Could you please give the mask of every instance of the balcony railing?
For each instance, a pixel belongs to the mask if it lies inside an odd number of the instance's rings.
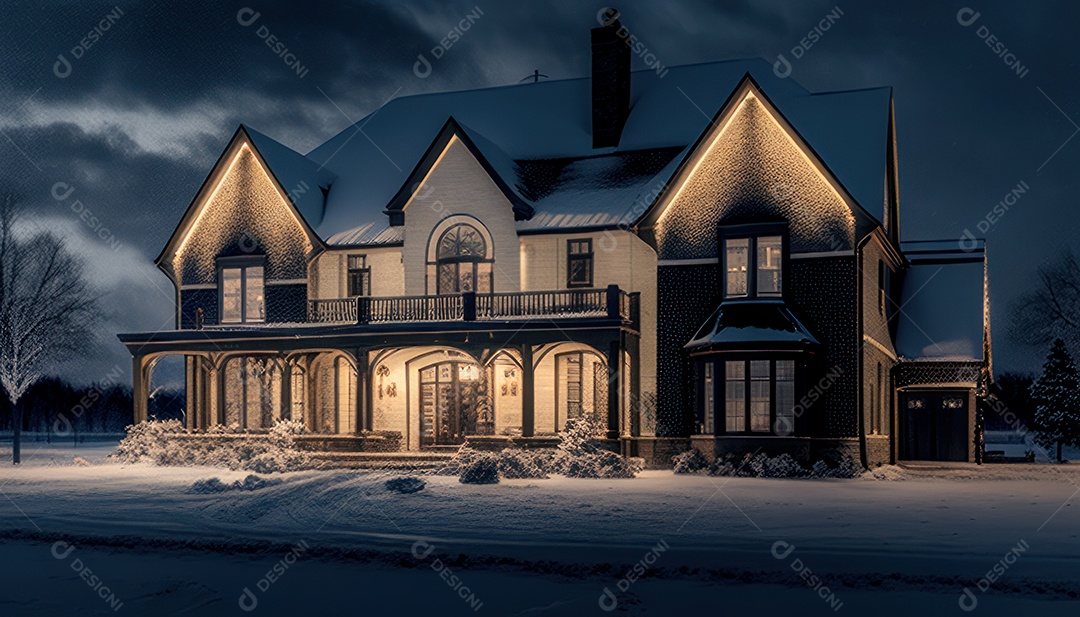
[[[364,324],[447,321],[518,320],[536,318],[603,318],[618,319],[637,325],[639,318],[639,293],[626,293],[613,285],[606,288],[504,293],[482,293],[468,292],[457,295],[445,295],[390,297],[363,297],[340,299],[310,300],[308,307],[308,320],[315,323]]]

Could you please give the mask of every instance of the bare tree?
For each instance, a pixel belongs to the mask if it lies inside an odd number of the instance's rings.
[[[28,388],[44,376],[52,362],[83,353],[92,337],[91,327],[97,316],[97,299],[84,277],[84,261],[68,251],[62,239],[46,231],[35,231],[23,220],[24,210],[10,194],[0,198],[0,381],[13,407],[13,463],[19,464],[22,416],[20,400]]]
[[[1043,348],[1059,337],[1075,350],[1080,342],[1080,262],[1071,251],[1065,250],[1052,261],[1040,267],[1033,287],[1021,297],[1013,307],[1011,328],[1013,334],[1022,342]]]

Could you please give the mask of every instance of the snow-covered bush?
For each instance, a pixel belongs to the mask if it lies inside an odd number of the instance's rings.
[[[311,465],[311,458],[297,447],[294,437],[304,430],[298,422],[284,421],[277,422],[267,435],[240,435],[225,427],[213,427],[204,435],[188,438],[182,424],[175,420],[145,421],[128,428],[128,434],[120,443],[110,459],[123,463],[145,462],[163,466],[185,466],[200,465],[249,470],[259,473],[283,472],[306,468]]]
[[[544,451],[513,448],[506,448],[498,453],[498,469],[502,477],[510,479],[547,479],[552,465],[553,454]]]
[[[458,481],[465,484],[495,484],[499,482],[499,458],[496,454],[482,453],[477,453],[480,455],[463,467]]]
[[[710,463],[704,454],[695,447],[690,450],[679,454],[672,457],[673,466],[675,474],[687,474],[700,472],[708,468]]]
[[[715,461],[702,467],[709,475],[770,478],[853,478],[859,476],[863,471],[859,464],[850,456],[838,450],[822,450],[816,454],[816,460],[808,466],[786,453],[771,457],[764,453],[729,454],[718,457]],[[691,451],[672,458],[678,473],[697,473],[695,469],[705,457],[698,459]]]
[[[417,492],[424,489],[426,485],[425,481],[419,478],[413,477],[400,477],[387,480],[384,485],[387,490],[404,494],[409,494]]]
[[[582,478],[634,478],[643,467],[638,460],[623,457],[613,452],[601,450],[601,451],[563,458],[563,472],[567,477]]]
[[[256,491],[279,483],[280,481],[265,479],[253,474],[251,474],[245,477],[243,481],[238,480],[231,483],[225,483],[216,477],[195,481],[188,492],[199,494],[210,494],[219,493],[236,490],[245,491]]]

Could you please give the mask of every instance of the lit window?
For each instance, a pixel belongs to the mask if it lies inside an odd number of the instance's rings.
[[[365,255],[349,255],[347,264],[348,294],[350,297],[370,295],[370,269],[367,267]]]
[[[725,362],[724,386],[725,414],[725,432],[730,433],[762,433],[786,436],[794,434],[795,410],[795,360],[737,360]],[[709,386],[710,372],[705,371],[706,390]],[[706,411],[708,407],[709,398],[706,392]]]
[[[757,273],[756,288],[758,296],[775,296],[781,294],[781,283],[782,239],[776,235],[768,237],[761,237],[756,239],[757,253]]]
[[[751,432],[770,432],[770,363],[766,361],[750,361],[750,379],[751,393],[750,410]]]
[[[725,239],[724,243],[725,249],[725,264],[726,278],[725,297],[747,296],[747,267],[749,239],[743,238],[741,239]]]
[[[714,419],[716,411],[714,385],[714,362],[705,362],[704,367],[704,434],[710,434],[714,433]]]
[[[723,239],[723,269],[725,277],[724,288],[724,298],[757,297],[777,297],[782,295],[783,257],[783,237],[778,235],[756,237],[728,238]]]
[[[220,269],[221,323],[262,322],[266,320],[264,290],[264,268],[260,265],[238,266],[223,267]]]
[[[490,293],[492,289],[492,261],[486,258],[487,244],[484,237],[476,227],[464,222],[450,226],[438,239],[436,255],[436,294],[455,294],[467,292]]]
[[[593,283],[593,274],[594,258],[591,239],[567,240],[567,287],[591,287]]]

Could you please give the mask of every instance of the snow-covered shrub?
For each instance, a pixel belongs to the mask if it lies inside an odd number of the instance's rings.
[[[225,492],[231,490],[231,486],[222,482],[219,478],[214,477],[208,479],[196,480],[192,485],[189,492],[199,494],[209,494]]]
[[[384,485],[387,490],[404,494],[409,494],[417,492],[424,489],[426,485],[425,481],[419,478],[413,477],[400,477],[387,480]]]
[[[200,465],[249,470],[261,473],[292,471],[310,466],[310,457],[298,448],[293,437],[302,431],[297,422],[279,421],[266,436],[254,435],[236,436],[232,430],[225,427],[212,427],[205,435],[191,438],[185,436],[186,432],[182,424],[175,420],[145,421],[128,428],[128,434],[120,443],[110,459],[125,463],[146,462],[163,466],[185,466]]]
[[[793,457],[786,453],[783,453],[778,456],[773,458],[767,458],[764,463],[761,476],[769,478],[799,478],[807,476],[807,470],[798,463]]]
[[[190,488],[188,492],[199,494],[210,494],[226,492],[235,490],[244,491],[256,491],[279,483],[279,481],[265,479],[253,474],[251,474],[245,477],[243,481],[238,480],[231,483],[225,483],[216,477],[195,481]]]
[[[709,468],[710,463],[704,454],[695,447],[690,450],[679,454],[672,457],[674,473],[679,474],[687,474],[699,472]]]
[[[728,476],[774,478],[811,478],[815,479],[834,478],[851,478],[859,476],[863,471],[857,462],[847,454],[837,450],[823,450],[817,454],[817,460],[808,466],[800,462],[786,452],[774,457],[770,457],[764,453],[750,454],[728,454],[720,457],[708,466],[707,473],[714,476]]]
[[[549,477],[548,473],[552,466],[552,453],[543,451],[514,448],[506,448],[498,453],[498,469],[502,477],[510,479],[545,479]]]
[[[563,473],[568,477],[581,478],[634,478],[643,467],[639,461],[623,457],[613,452],[607,451],[599,451],[595,453],[588,453],[577,456],[570,456],[564,459]]]
[[[486,453],[477,453],[480,455],[462,469],[459,481],[464,484],[495,484],[499,482],[499,460],[497,455]]]
[[[856,461],[848,454],[839,450],[831,449],[826,449],[818,453],[819,459],[826,464],[828,468],[825,475],[816,477],[845,478],[853,478],[859,476],[864,471],[860,464]]]

